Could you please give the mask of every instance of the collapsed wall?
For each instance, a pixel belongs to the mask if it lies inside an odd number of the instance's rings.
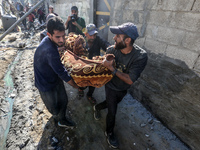
[[[176,61],[167,57],[149,53],[149,60],[147,65],[142,75],[138,81],[133,86],[130,91],[132,96],[139,100],[143,104],[170,129],[184,142],[192,149],[199,149],[200,143],[199,141],[200,137],[200,128],[199,124],[200,120],[199,113],[200,115],[200,93],[199,95],[200,87],[199,85],[200,81],[200,77],[193,71],[189,68],[187,66],[184,62],[176,60]]]

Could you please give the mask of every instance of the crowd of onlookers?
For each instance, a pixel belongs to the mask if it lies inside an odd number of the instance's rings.
[[[24,26],[25,29],[28,29],[32,27],[35,29],[34,22],[34,21],[37,17],[40,23],[41,24],[45,23],[46,17],[45,10],[45,6],[43,5],[40,7],[35,9],[29,14],[27,18],[25,18],[22,22]],[[26,5],[22,5],[20,2],[16,2],[15,7],[18,13],[18,17],[20,17],[20,18],[33,7],[28,3]],[[28,19],[28,27],[26,23],[27,22]]]

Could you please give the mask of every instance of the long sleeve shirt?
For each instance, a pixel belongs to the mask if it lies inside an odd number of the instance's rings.
[[[42,41],[36,50],[35,54],[34,55],[34,69],[35,81],[35,85],[39,90],[44,92],[47,91],[48,91],[55,87],[61,79],[67,82],[70,80],[71,80],[71,76],[70,76],[65,68],[61,62],[60,57],[57,46],[50,40],[48,36],[46,36]]]

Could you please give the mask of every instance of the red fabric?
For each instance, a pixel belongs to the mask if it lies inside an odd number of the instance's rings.
[[[28,19],[29,17],[29,22],[34,22],[34,20],[35,16],[31,13],[30,15],[29,13]]]

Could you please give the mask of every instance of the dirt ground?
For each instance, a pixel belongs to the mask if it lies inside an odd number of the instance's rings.
[[[94,120],[92,106],[85,97],[80,100],[77,99],[77,91],[65,83],[66,90],[69,98],[68,111],[69,114],[78,126],[74,130],[58,127],[55,123],[51,115],[46,109],[41,99],[37,90],[34,85],[33,58],[35,50],[39,43],[38,40],[38,33],[25,39],[24,33],[19,33],[15,32],[8,35],[1,41],[0,60],[1,65],[0,72],[0,85],[1,101],[0,105],[2,109],[0,112],[1,118],[1,122],[0,127],[6,121],[1,114],[7,112],[5,105],[9,105],[5,102],[7,96],[13,98],[12,117],[7,139],[2,145],[3,149],[14,150],[62,150],[107,150],[111,149],[108,145],[104,134],[105,128],[105,119],[107,110],[102,111],[102,118],[99,122]],[[122,103],[120,103],[117,115],[115,131],[120,143],[119,149],[124,150],[188,150],[189,148],[183,143],[158,120],[147,111],[138,101],[133,99],[130,94],[127,94]],[[11,89],[7,86],[5,78],[6,74],[10,69],[11,73],[13,86],[10,95],[5,94]],[[98,102],[100,102],[105,99],[104,91],[104,87],[95,90],[94,97],[96,97]],[[24,48],[18,48],[20,42],[25,43],[26,47]],[[16,40],[10,42],[8,41],[16,36]],[[86,88],[85,93],[88,92]],[[2,129],[0,132],[4,132]]]

